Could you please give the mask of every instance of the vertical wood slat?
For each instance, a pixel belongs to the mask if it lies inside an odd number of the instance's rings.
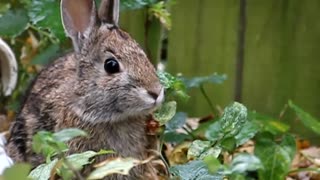
[[[320,27],[319,18],[320,2],[316,0],[303,1],[297,0],[270,0],[266,1],[248,0],[248,20],[246,45],[246,60],[244,72],[244,103],[250,107],[259,111],[277,116],[286,102],[290,99],[307,111],[317,117],[320,117],[320,101],[318,93],[320,92],[320,66],[319,62],[320,52]],[[303,133],[307,136],[312,137],[313,135],[298,121],[293,121],[293,118],[289,118],[292,125],[292,130],[296,132]]]
[[[182,73],[187,77],[208,75],[215,72],[228,74],[228,79],[223,85],[208,85],[205,87],[210,97],[214,104],[218,104],[224,106],[231,102],[233,98],[233,87],[234,81],[236,41],[238,6],[237,0],[185,0],[178,0],[172,10],[172,29],[169,33],[169,47],[168,70],[171,73]],[[210,109],[205,100],[198,90],[195,90],[190,93],[191,97],[190,101],[186,104],[179,103],[180,108],[188,112],[194,116],[202,116],[210,113]]]

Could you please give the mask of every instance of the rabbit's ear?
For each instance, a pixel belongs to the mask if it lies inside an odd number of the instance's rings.
[[[119,0],[102,0],[99,10],[98,14],[99,18],[102,23],[106,23],[114,26],[118,26],[119,16],[119,8],[120,4]]]
[[[88,38],[92,30],[96,24],[96,9],[94,0],[61,0],[61,13],[63,25],[66,32],[68,36],[72,38],[74,47],[77,52],[81,49],[81,45],[83,44],[82,40]]]

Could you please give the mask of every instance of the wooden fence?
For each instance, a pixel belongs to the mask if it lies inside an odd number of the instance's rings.
[[[242,102],[251,109],[277,117],[289,98],[307,111],[319,118],[320,114],[320,19],[320,0],[247,0],[246,11],[245,54],[244,59],[242,93]],[[176,0],[176,4],[171,8],[173,29],[169,32],[168,43],[168,71],[174,74],[180,72],[189,77],[208,75],[215,72],[228,74],[228,79],[223,85],[209,85],[205,87],[213,102],[223,107],[234,100],[236,60],[238,38],[239,10],[240,0]],[[151,40],[145,32],[145,23],[146,11],[137,11],[122,13],[122,26],[127,30],[145,47],[147,41]],[[180,107],[186,109],[193,116],[207,115],[210,110],[203,97],[196,90],[192,92],[192,100],[187,104]],[[311,136],[297,121],[291,121],[294,130],[303,131]]]

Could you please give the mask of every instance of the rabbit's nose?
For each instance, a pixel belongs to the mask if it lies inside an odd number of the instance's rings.
[[[157,100],[161,95],[162,97],[163,91],[163,87],[161,86],[157,86],[154,88],[152,88],[147,91],[150,96],[155,100]]]
[[[151,91],[148,91],[148,94],[153,98],[156,100],[158,98],[159,94],[155,92]]]

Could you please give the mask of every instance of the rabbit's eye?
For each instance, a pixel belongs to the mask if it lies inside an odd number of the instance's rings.
[[[104,66],[104,68],[106,72],[111,74],[118,73],[120,70],[120,66],[118,62],[118,61],[113,58],[109,58],[105,61]]]

